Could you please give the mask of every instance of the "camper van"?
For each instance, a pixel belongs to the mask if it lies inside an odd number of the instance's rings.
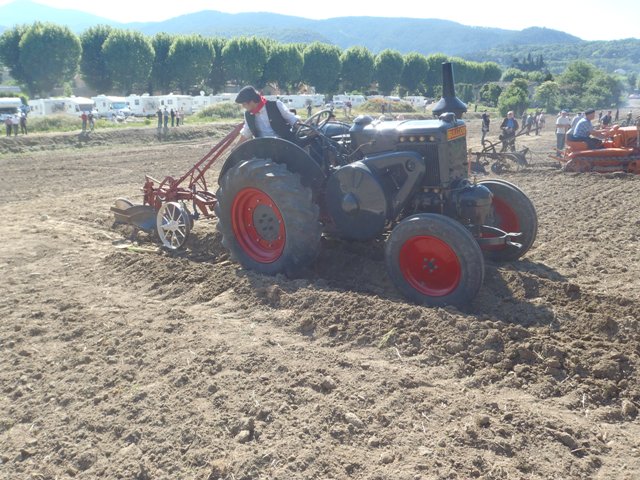
[[[192,113],[196,113],[202,110],[211,105],[224,102],[232,102],[235,100],[236,94],[229,94],[229,93],[213,95],[206,95],[205,96],[203,92],[201,95],[192,97]]]
[[[91,98],[95,103],[95,109],[99,117],[107,118],[111,118],[115,116],[122,116],[127,117],[132,113],[125,98],[126,97],[116,96],[99,95]]]
[[[351,102],[352,107],[356,107],[366,102],[366,98],[362,95],[356,95],[340,94],[333,96],[333,101],[334,105],[345,105],[349,102]]]
[[[5,98],[0,98],[0,121],[4,121],[7,116],[12,116],[20,111],[22,107],[22,103],[20,98],[14,97],[7,97]]]
[[[321,107],[324,103],[324,95],[320,94],[296,94],[292,95],[273,95],[265,97],[272,100],[279,99],[288,109],[303,109],[310,105],[313,107]]]
[[[160,105],[159,97],[149,95],[147,92],[141,95],[130,95],[125,97],[126,103],[132,115],[143,117],[149,117],[154,116]]]
[[[95,112],[95,102],[91,99],[84,97],[74,97],[64,98],[65,109],[65,113],[76,116],[82,115],[82,112]]]
[[[184,114],[188,115],[192,114],[193,97],[189,95],[180,95],[172,93],[168,95],[158,96],[161,109],[165,107],[169,110],[172,109],[175,111],[182,110]]]
[[[29,109],[32,115],[41,116],[60,114],[65,114],[75,116],[79,116],[83,112],[95,112],[95,106],[93,100],[82,97],[67,97],[65,98],[32,99],[28,101]]]

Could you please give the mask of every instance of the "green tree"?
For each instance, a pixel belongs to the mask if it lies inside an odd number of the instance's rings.
[[[501,94],[498,101],[498,107],[500,114],[504,116],[509,110],[513,110],[518,115],[528,108],[529,104],[528,86],[526,80],[522,79],[515,79]]]
[[[26,84],[26,77],[20,61],[20,42],[22,37],[29,27],[25,25],[19,25],[5,31],[0,36],[0,62],[9,69],[11,75],[18,83]]]
[[[482,83],[492,82],[496,82],[500,80],[502,76],[502,70],[498,64],[494,62],[483,62],[484,70],[484,74],[483,78]]]
[[[558,83],[551,81],[546,81],[537,87],[535,91],[534,99],[537,104],[542,107],[548,112],[553,112],[557,111],[560,104],[560,89]]]
[[[428,96],[436,97],[441,95],[442,77],[443,68],[441,64],[449,62],[449,57],[443,54],[433,54],[426,57],[428,68],[423,81],[426,89],[425,92]]]
[[[102,49],[104,42],[112,31],[112,27],[105,25],[98,25],[85,30],[80,38],[82,49],[82,53],[80,63],[80,71],[84,80],[88,86],[101,93],[108,93],[112,88],[113,82],[109,75],[106,67]]]
[[[317,92],[328,93],[332,93],[337,90],[341,67],[340,56],[342,51],[337,47],[317,42],[314,42],[306,47],[303,53],[304,62],[302,78],[304,82],[315,87]]]
[[[171,73],[167,63],[171,47],[176,37],[161,31],[152,37],[151,42],[154,52],[154,58],[151,72],[149,94],[156,90],[164,93],[169,93],[171,82]]]
[[[344,89],[348,91],[364,91],[368,90],[373,79],[374,67],[374,57],[368,49],[358,46],[349,48],[343,52],[340,58],[341,64],[341,76]]]
[[[49,23],[36,22],[25,32],[20,41],[19,47],[20,63],[25,83],[30,94],[43,94],[47,95],[57,86],[61,86],[66,82],[71,82],[77,73],[81,55],[81,44],[79,39],[69,28]]]
[[[172,84],[176,86],[183,95],[193,90],[199,91],[205,83],[214,61],[215,52],[210,40],[198,35],[178,36],[174,41],[169,51],[167,59],[167,66],[172,78]]]
[[[412,52],[404,56],[404,67],[401,76],[400,85],[410,94],[422,93],[425,89],[425,81],[429,69],[429,65],[425,56],[416,52]]]
[[[483,85],[480,89],[479,96],[481,102],[488,106],[493,107],[497,106],[499,98],[503,90],[497,83],[488,83]]]
[[[227,78],[225,72],[222,52],[226,44],[226,40],[222,38],[212,38],[211,43],[214,50],[215,58],[208,76],[206,84],[209,87],[215,92],[222,92],[226,83]]]
[[[269,57],[265,66],[263,78],[263,82],[277,85],[281,89],[288,91],[301,80],[304,61],[302,54],[296,46],[291,44],[274,44],[269,51]]]
[[[511,82],[516,79],[527,79],[527,73],[523,71],[516,68],[509,68],[505,70],[502,76],[502,82]]]
[[[261,86],[261,81],[267,59],[267,49],[264,42],[255,37],[239,37],[229,40],[222,50],[222,56],[225,67],[226,75],[238,85],[244,85],[251,84],[257,86]]]
[[[378,84],[379,90],[385,95],[390,95],[399,83],[404,65],[404,60],[401,54],[397,51],[389,49],[385,49],[376,56],[374,64],[374,79]]]
[[[120,89],[123,94],[127,95],[133,92],[134,87],[144,88],[147,84],[154,60],[154,52],[151,42],[139,32],[113,29],[103,46],[103,52],[107,69],[114,83],[115,87]]]

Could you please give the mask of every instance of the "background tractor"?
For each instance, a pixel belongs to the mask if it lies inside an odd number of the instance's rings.
[[[350,240],[367,241],[386,236],[385,261],[389,276],[400,291],[411,300],[426,305],[462,305],[472,300],[481,288],[484,275],[484,258],[494,261],[513,261],[525,254],[533,244],[537,231],[537,212],[528,197],[513,184],[497,179],[471,181],[468,177],[466,126],[460,118],[466,107],[455,95],[452,64],[443,63],[443,97],[433,110],[438,119],[422,120],[379,121],[367,116],[357,117],[351,125],[333,121],[332,111],[323,110],[296,127],[296,144],[277,138],[258,138],[242,144],[229,155],[221,171],[214,209],[224,244],[234,259],[246,268],[267,274],[294,273],[310,265],[318,255],[323,234]]]

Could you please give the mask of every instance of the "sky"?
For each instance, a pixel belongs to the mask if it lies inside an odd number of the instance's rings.
[[[66,0],[33,0],[38,3],[60,8],[79,10],[123,23],[161,21],[184,14],[207,10],[213,10],[229,13],[256,12],[269,12],[314,19],[351,16],[434,18],[449,20],[471,26],[493,27],[514,30],[535,26],[560,30],[586,40],[608,40],[628,38],[640,38],[640,0],[526,0],[522,1],[466,0],[443,1],[439,0],[398,0],[391,2],[375,0],[362,1],[348,0],[321,0],[314,2],[302,0],[243,0],[235,2],[228,0],[179,0],[175,1],[141,0],[110,0],[106,1]],[[0,6],[10,3],[15,0],[0,0]]]

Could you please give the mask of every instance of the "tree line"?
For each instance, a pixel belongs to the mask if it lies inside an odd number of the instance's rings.
[[[252,84],[260,88],[270,85],[283,92],[299,91],[303,85],[313,86],[318,92],[331,94],[340,91],[368,93],[375,84],[378,92],[387,95],[393,93],[435,96],[441,83],[441,64],[445,61],[453,61],[457,83],[477,85],[499,80],[503,72],[496,62],[476,62],[435,54],[427,56],[417,53],[402,54],[389,48],[375,55],[365,48],[357,46],[343,50],[336,46],[315,42],[307,44],[296,43],[284,44],[272,40],[253,37],[221,38],[161,33],[148,37],[138,32],[101,25],[91,27],[78,36],[67,27],[45,22],[36,22],[31,25],[19,25],[5,31],[0,37],[0,62],[9,68],[12,77],[32,96],[48,96],[54,88],[70,84],[78,72],[89,87],[100,93],[117,92],[124,95],[132,93],[178,91],[184,94],[195,94],[202,90],[220,92],[228,82],[238,85]]]

